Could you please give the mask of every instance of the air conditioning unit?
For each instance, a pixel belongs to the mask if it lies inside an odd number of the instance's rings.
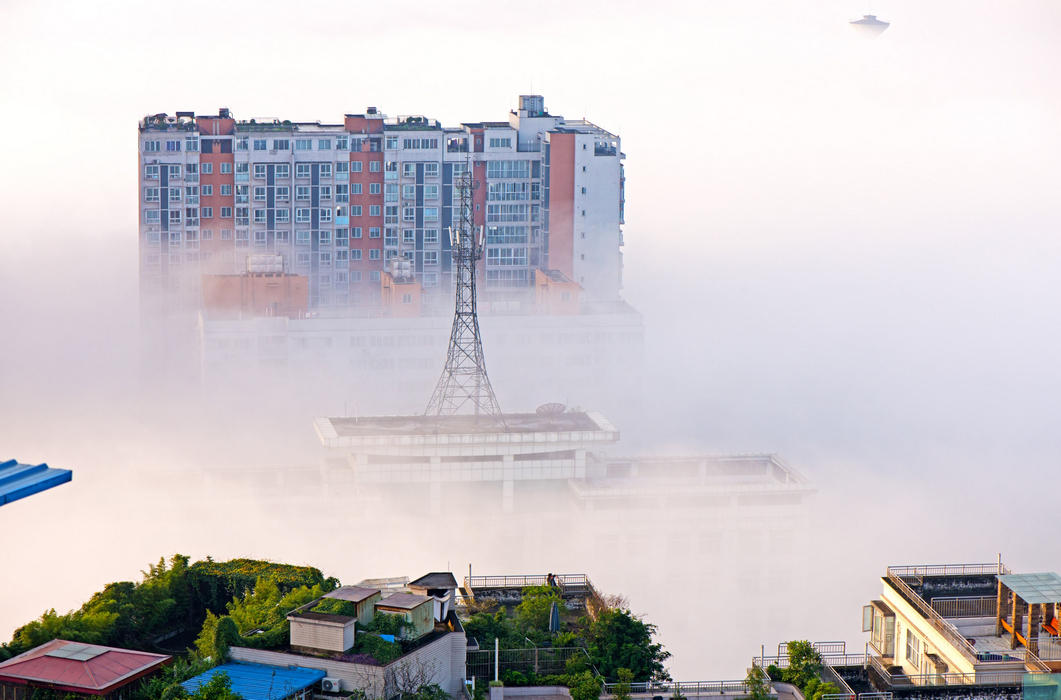
[[[321,681],[322,685],[322,690],[326,692],[339,692],[340,688],[340,680],[332,677],[326,677]]]

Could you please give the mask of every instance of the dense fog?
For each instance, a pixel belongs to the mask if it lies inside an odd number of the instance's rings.
[[[461,573],[586,573],[602,590],[625,594],[635,612],[658,624],[675,679],[741,678],[752,654],[790,638],[847,640],[861,650],[860,606],[880,592],[879,576],[889,564],[1003,560],[1019,572],[1061,567],[1057,511],[1059,364],[1059,230],[1061,10],[1055,3],[877,2],[873,10],[893,26],[874,42],[859,41],[846,25],[865,3],[821,2],[548,4],[533,11],[483,4],[434,5],[408,21],[338,3],[321,5],[335,20],[292,30],[313,52],[258,53],[260,67],[237,79],[190,59],[156,70],[157,27],[175,20],[159,5],[14,2],[0,7],[0,105],[9,129],[0,176],[0,398],[0,457],[74,469],[73,483],[0,508],[0,639],[48,608],[74,609],[108,581],[133,579],[160,555],[253,557],[314,565],[344,581],[445,569]],[[141,357],[136,250],[136,121],[146,113],[227,106],[237,115],[332,120],[372,103],[388,114],[426,113],[447,124],[492,114],[501,120],[520,92],[542,92],[552,112],[585,117],[621,135],[626,158],[625,297],[644,317],[645,364],[614,380],[631,400],[615,401],[616,386],[589,388],[562,400],[607,412],[623,434],[617,454],[772,453],[806,476],[815,492],[799,506],[717,514],[708,507],[631,506],[625,513],[586,513],[560,494],[535,494],[505,513],[490,489],[450,490],[441,513],[431,514],[419,497],[356,493],[323,477],[314,416],[343,414],[354,393],[362,415],[398,405],[420,412],[433,387],[408,396],[365,396],[341,381],[312,389],[266,375],[236,390],[207,387],[182,373],[158,373]],[[254,13],[202,4],[233,30],[231,56],[268,46],[285,6],[256,3]],[[512,367],[486,343],[487,362],[506,410],[533,410],[536,368]],[[176,53],[199,56],[220,39],[191,21],[166,31]],[[351,54],[395,52],[385,71],[351,72]],[[390,31],[353,40],[351,31],[384,22]],[[317,66],[296,91],[280,87],[303,73],[302,64]],[[452,50],[430,59],[440,29]],[[477,32],[474,63],[459,58]]]

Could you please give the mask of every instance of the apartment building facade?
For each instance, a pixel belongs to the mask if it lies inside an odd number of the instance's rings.
[[[450,128],[423,116],[387,118],[375,108],[345,116],[342,123],[236,120],[226,108],[207,116],[187,112],[146,116],[139,125],[141,289],[146,313],[200,309],[203,274],[241,274],[250,255],[281,255],[285,273],[307,277],[309,308],[374,308],[380,303],[382,280],[393,260],[406,260],[421,288],[423,310],[449,309],[452,286],[449,228],[460,220],[460,181],[470,173],[473,224],[484,228],[481,288],[485,300],[533,304],[535,270],[551,271],[581,285],[586,301],[617,301],[621,287],[624,174],[619,137],[583,120],[570,121],[546,112],[542,96],[524,95],[507,121],[466,123]]]

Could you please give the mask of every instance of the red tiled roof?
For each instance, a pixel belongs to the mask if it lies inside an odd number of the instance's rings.
[[[0,664],[0,681],[22,684],[57,686],[67,690],[89,694],[106,694],[154,670],[170,659],[169,656],[138,651],[58,640],[53,640]],[[59,657],[54,654],[68,654],[74,658]],[[81,654],[73,654],[71,650],[81,650]]]

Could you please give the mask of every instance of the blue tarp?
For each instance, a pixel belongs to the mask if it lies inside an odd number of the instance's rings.
[[[295,666],[286,667],[241,663],[225,663],[180,684],[188,693],[195,693],[203,685],[207,683],[218,673],[225,673],[229,677],[231,690],[246,700],[280,700],[311,686],[323,679],[326,674],[321,670]]]
[[[51,488],[72,480],[72,474],[70,470],[50,468],[47,464],[33,465],[20,464],[15,460],[0,462],[0,506]]]

